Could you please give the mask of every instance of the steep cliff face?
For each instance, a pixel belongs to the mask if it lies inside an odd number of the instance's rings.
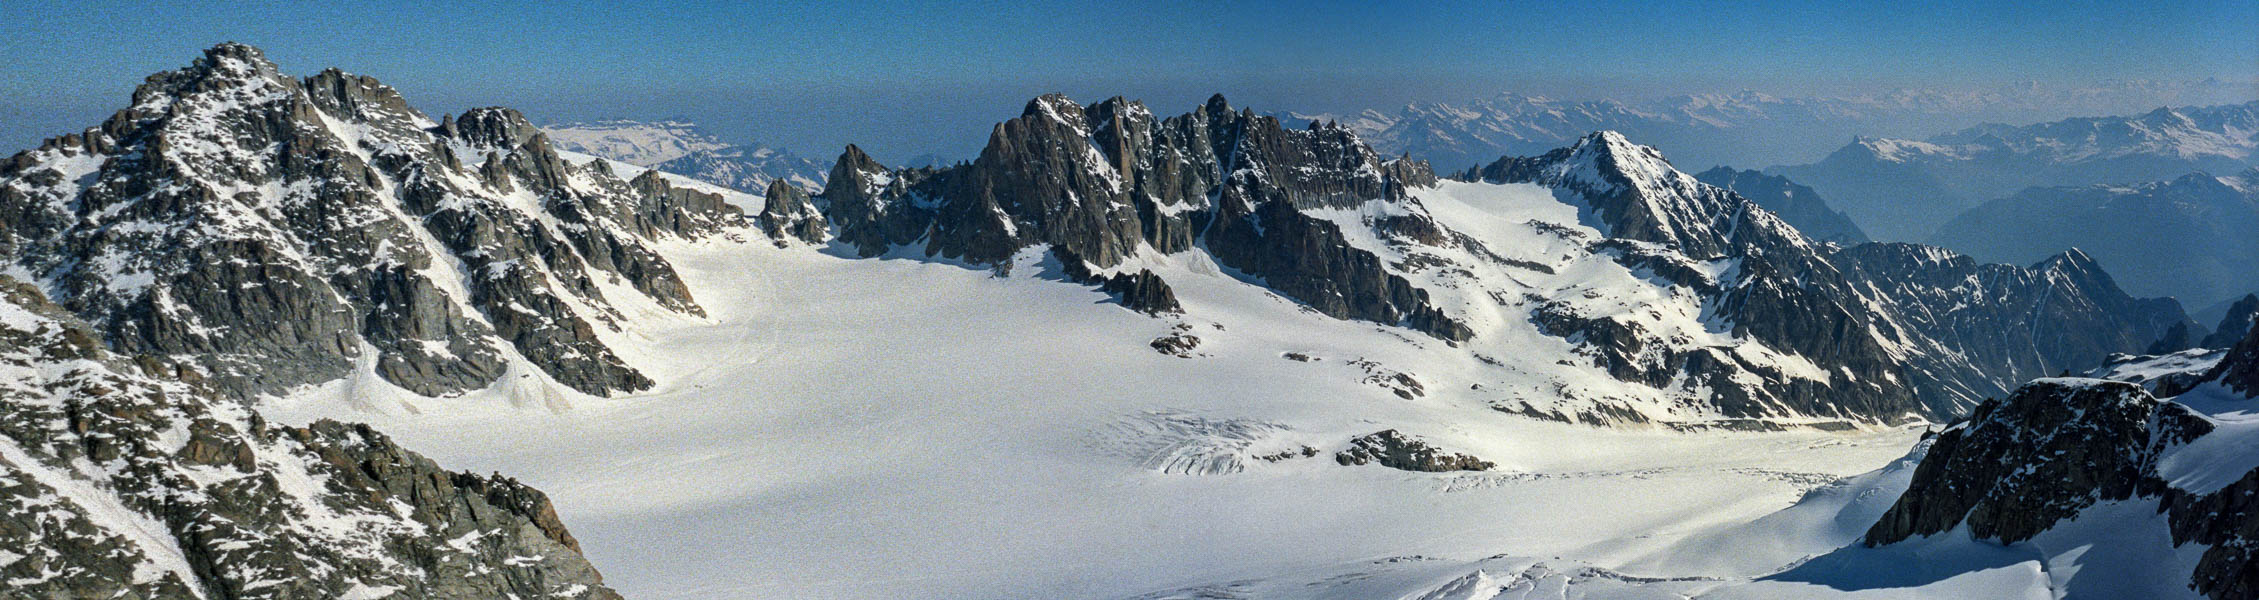
[[[2259,395],[2249,375],[2259,371],[2259,332],[2248,335],[2177,397],[2159,399],[2135,383],[2079,378],[2040,379],[2024,385],[2006,398],[1981,405],[1962,422],[1941,433],[1914,474],[1910,487],[1866,534],[1865,544],[1876,547],[1963,529],[1974,538],[2012,545],[2038,538],[2049,542],[2034,546],[2052,561],[2052,550],[2084,546],[2105,560],[2122,552],[2140,553],[2141,539],[2162,538],[2193,561],[2166,561],[2152,567],[2156,577],[2186,581],[2188,588],[2215,599],[2246,598],[2259,591],[2259,465],[2248,450],[2257,439],[2245,410]],[[2127,503],[2146,508],[2139,513],[2162,515],[2162,519],[2134,519],[2065,529],[2065,522],[2117,518],[2097,506]]]
[[[0,566],[10,596],[49,598],[264,598],[365,597],[492,598],[496,597],[617,598],[587,561],[543,494],[508,477],[449,472],[364,426],[323,421],[301,429],[270,424],[234,401],[216,398],[192,369],[148,360],[129,361],[101,349],[98,333],[25,283],[0,279],[0,423]]]
[[[2213,431],[2212,423],[2183,406],[2156,400],[2138,386],[2129,383],[2082,379],[2042,379],[2023,386],[2006,399],[1980,406],[1965,422],[1941,434],[1916,472],[1908,492],[1868,531],[1868,544],[1888,544],[1916,536],[1933,535],[1966,524],[1972,536],[2009,543],[2026,540],[2098,502],[2162,494],[2166,486],[2155,476],[2156,462],[2165,451]]]
[[[1064,250],[1102,272],[1145,250],[1168,255],[1202,246],[1221,262],[1324,314],[1401,325],[1450,341],[1471,335],[1464,325],[1434,310],[1424,292],[1383,267],[1378,256],[1349,244],[1339,226],[1308,215],[1311,210],[1354,207],[1368,202],[1409,203],[1406,188],[1434,183],[1424,164],[1380,158],[1344,128],[1288,130],[1271,118],[1233,109],[1220,95],[1192,113],[1158,120],[1143,104],[1115,98],[1084,107],[1056,94],[1033,99],[1017,118],[997,124],[985,149],[975,161],[946,169],[886,169],[852,146],[840,157],[819,200],[842,240],[866,257],[909,245],[929,256],[989,265],[1004,264],[1021,249],[1039,245]],[[1397,228],[1433,230],[1432,224],[1402,223]]]
[[[287,78],[252,47],[223,43],[187,68],[154,75],[134,93],[133,105],[92,130],[60,137],[0,163],[0,220],[7,222],[0,258],[94,325],[113,349],[191,366],[232,395],[268,393],[343,376],[366,354],[379,376],[420,394],[448,395],[486,386],[518,355],[562,384],[595,395],[646,388],[652,382],[603,343],[596,330],[615,327],[622,293],[690,315],[701,311],[671,267],[650,245],[661,236],[703,236],[742,217],[716,196],[672,187],[654,175],[624,181],[601,162],[568,163],[523,116],[506,109],[479,109],[435,122],[411,109],[396,92],[372,79],[331,70],[303,79]]]
[[[2028,267],[1987,264],[1941,249],[1910,244],[1880,243],[1845,248],[1834,256],[1861,293],[1871,299],[1886,318],[1875,326],[1907,349],[1918,386],[1941,392],[1926,401],[1933,403],[1959,402],[1964,409],[1972,399],[2005,394],[2010,383],[2072,370],[2081,372],[2103,362],[2112,353],[2137,353],[2187,318],[2176,300],[2138,299],[2124,294],[2090,257],[2074,250]]]

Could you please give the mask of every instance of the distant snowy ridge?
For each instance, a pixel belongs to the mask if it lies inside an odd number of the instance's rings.
[[[687,121],[672,120],[649,122],[618,119],[545,125],[541,129],[559,149],[593,155],[647,167],[678,158],[693,152],[731,147]]]
[[[1686,94],[1647,99],[1565,99],[1508,92],[1463,103],[1417,102],[1393,111],[1367,109],[1351,114],[1280,113],[1281,118],[1296,126],[1309,122],[1337,122],[1358,132],[1384,153],[1408,153],[1450,171],[1487,162],[1496,156],[1533,154],[1564,144],[1589,131],[1613,129],[1655,145],[1697,168],[1719,165],[1753,166],[1802,162],[1825,154],[1837,141],[1856,135],[1915,135],[1982,122],[2026,122],[2079,114],[2120,114],[2164,105],[2189,106],[2249,101],[2250,88],[2233,82],[2206,80],[2185,82],[2107,81],[2090,86],[2061,88],[2032,84],[1991,91],[1898,90],[1879,94],[1848,96],[1786,97],[1750,91],[1720,94]]]
[[[1977,204],[2035,186],[2129,185],[2173,179],[2197,171],[2223,175],[2238,173],[2259,163],[2259,102],[2226,105],[2159,108],[2139,115],[2076,118],[2022,126],[1983,125],[1919,140],[1861,137],[1815,163],[1767,168],[1816,189],[1878,239],[1904,241],[1927,240],[1945,221]]]
[[[607,120],[594,122],[557,124],[541,128],[561,150],[580,153],[681,175],[748,193],[762,193],[771,181],[783,180],[811,193],[822,189],[830,167],[828,163],[799,157],[791,152],[755,144],[730,144],[710,135],[687,121],[646,122],[627,120]]]

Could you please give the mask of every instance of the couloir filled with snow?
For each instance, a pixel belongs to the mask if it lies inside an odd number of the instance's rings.
[[[370,422],[451,468],[506,472],[548,492],[606,581],[633,598],[1125,597],[1229,592],[1252,597],[1390,597],[1482,588],[1470,576],[1629,594],[1829,593],[1827,585],[1748,581],[1853,543],[1904,485],[1919,427],[1761,433],[1572,425],[1507,414],[1499,398],[1561,391],[1614,399],[1658,394],[1570,363],[1571,347],[1500,308],[1464,311],[1486,332],[1460,349],[1407,330],[1323,316],[1251,284],[1196,251],[1133,260],[1168,279],[1186,312],[1157,318],[1126,310],[1092,287],[1067,282],[1042,251],[1027,250],[1007,273],[905,255],[873,260],[806,246],[779,247],[752,231],[661,246],[709,315],[703,319],[664,309],[633,293],[606,294],[629,316],[604,341],[660,384],[648,393],[611,399],[579,395],[525,366],[484,392],[430,399],[396,389],[370,372],[270,401],[263,412],[286,423],[329,417]],[[1539,186],[1450,183],[1416,193],[1422,208],[1501,253],[1557,265],[1553,273],[1502,273],[1475,292],[1640,307],[1637,319],[1762,360],[1793,360],[1705,327],[1698,300],[1671,294],[1603,256],[1580,255],[1578,210]],[[1497,464],[1486,472],[1422,473],[1332,460],[1352,438],[1389,428]],[[1919,584],[1961,590],[2040,590],[2013,565]],[[1199,337],[1188,358],[1157,352],[1147,342],[1169,334]],[[1660,585],[1636,577],[1693,578]]]

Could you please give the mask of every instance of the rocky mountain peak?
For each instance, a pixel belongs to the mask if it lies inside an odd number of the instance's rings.
[[[1085,120],[1082,106],[1063,94],[1051,93],[1039,96],[1029,101],[1023,111],[1021,117],[1043,116],[1063,124],[1082,126]]]
[[[498,379],[507,366],[496,344],[507,343],[560,384],[598,396],[652,385],[599,341],[594,328],[618,326],[598,279],[616,281],[677,311],[700,312],[669,265],[645,244],[656,235],[702,236],[741,217],[715,196],[623,181],[609,169],[567,164],[520,113],[502,108],[476,109],[435,126],[377,80],[329,70],[300,81],[285,78],[252,47],[222,44],[185,69],[157,74],[135,91],[135,104],[74,144],[55,144],[10,158],[0,173],[0,215],[8,215],[12,243],[0,247],[0,260],[34,275],[61,303],[103,331],[106,344],[129,354],[185,357],[230,394],[253,395],[344,376],[374,347],[375,373],[418,394],[445,395],[483,387]],[[456,157],[458,146],[486,155]]]
[[[425,598],[541,597],[615,600],[543,493],[507,477],[447,471],[367,427],[322,420],[303,428],[272,425],[240,404],[210,396],[197,371],[164,365],[150,356],[129,360],[103,350],[93,327],[43,297],[34,287],[0,275],[0,375],[15,384],[0,387],[0,440],[10,451],[0,462],[0,538],[11,558],[0,566],[11,596],[52,598],[334,597],[342,590],[388,589]]]
[[[441,131],[447,136],[478,147],[507,149],[519,147],[543,133],[518,111],[504,107],[483,107],[468,110],[458,117],[448,118],[442,122]]]
[[[1606,235],[1670,245],[1691,256],[1706,258],[1723,255],[1757,237],[1772,240],[1766,244],[1810,245],[1803,235],[1772,214],[1732,192],[1702,182],[1672,167],[1657,149],[1633,143],[1613,130],[1590,133],[1571,145],[1534,157],[1506,157],[1472,173],[1482,180],[1505,183],[1533,183],[1576,191],[1589,204]]]
[[[2245,334],[2253,330],[2259,322],[2259,294],[2248,294],[2232,304],[2220,323],[2199,345],[2208,348],[2227,348],[2242,340]]]

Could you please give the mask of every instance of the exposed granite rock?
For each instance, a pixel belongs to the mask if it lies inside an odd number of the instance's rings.
[[[2169,488],[2160,508],[2168,515],[2171,538],[2176,546],[2192,543],[2207,545],[2190,579],[2191,587],[2215,600],[2234,600],[2259,597],[2259,468],[2221,489],[2208,494],[2195,494]]]
[[[47,303],[33,287],[0,277],[0,397],[0,537],[2,596],[33,598],[302,598],[384,594],[423,598],[619,598],[587,562],[544,494],[507,477],[448,472],[364,426],[325,421],[304,428],[274,426],[235,402],[211,397],[208,390],[103,352],[95,332],[62,307]]]
[[[2217,600],[2248,598],[2259,589],[2259,468],[2218,489],[2189,491],[2161,477],[2162,458],[2177,447],[2211,435],[2234,435],[2178,403],[2158,400],[2129,382],[2060,378],[2033,381],[2005,400],[1984,403],[1965,421],[1937,436],[1906,491],[1865,536],[1866,545],[1883,545],[1951,530],[1966,522],[1971,536],[2013,544],[2044,533],[2055,524],[2101,502],[2155,500],[2174,546],[2201,544],[2206,546],[2189,578],[2189,588]],[[2253,356],[2222,361],[2253,364]]]
[[[1194,351],[1201,344],[1201,339],[1191,334],[1189,324],[1177,323],[1169,334],[1153,339],[1149,344],[1154,350],[1163,354],[1184,358],[1192,358],[1201,355]]]
[[[1118,273],[1102,275],[1093,272],[1087,262],[1071,251],[1054,247],[1052,257],[1058,261],[1069,280],[1081,283],[1098,285],[1101,290],[1118,299],[1125,307],[1150,315],[1182,313],[1182,307],[1171,288],[1157,275],[1144,268],[1135,273]]]
[[[65,306],[95,325],[110,348],[191,364],[227,395],[249,396],[342,377],[373,348],[376,374],[417,394],[448,395],[485,387],[504,371],[500,343],[508,343],[558,382],[593,395],[643,389],[652,383],[595,337],[618,318],[600,283],[617,283],[677,312],[702,313],[673,268],[647,244],[658,236],[707,236],[743,217],[717,196],[674,187],[654,174],[623,181],[602,161],[580,166],[563,160],[524,117],[508,109],[478,109],[434,123],[376,80],[331,69],[302,80],[285,77],[253,47],[224,43],[185,69],[155,75],[135,91],[132,106],[84,133],[63,136],[0,163],[0,260],[30,273]]]
[[[930,200],[920,192],[913,192],[910,185],[930,178],[933,172],[923,169],[889,170],[853,145],[849,145],[833,166],[823,192],[816,197],[823,214],[835,227],[838,239],[856,248],[859,256],[870,257],[884,253],[891,247],[912,244],[925,236],[934,218]]]
[[[2010,543],[2026,540],[2099,501],[2162,495],[2166,486],[2154,474],[2156,458],[2166,449],[2213,431],[2213,424],[2183,406],[2156,400],[2136,384],[2092,379],[2041,379],[2025,385],[2004,400],[1983,404],[1964,423],[1939,435],[1915,473],[1907,491],[1865,535],[1867,545],[1881,545],[1946,531],[1966,523],[1973,536]]]
[[[944,169],[887,170],[853,146],[837,160],[820,204],[842,238],[865,256],[922,243],[925,255],[980,264],[1002,264],[1021,249],[1042,244],[1074,254],[1097,270],[1109,270],[1144,247],[1162,253],[1184,252],[1203,242],[1221,263],[1327,315],[1406,326],[1448,340],[1464,340],[1473,333],[1429,304],[1426,296],[1371,253],[1350,245],[1334,225],[1303,213],[1306,209],[1355,207],[1367,202],[1410,202],[1405,187],[1434,184],[1434,173],[1416,161],[1382,159],[1341,127],[1286,130],[1275,119],[1233,109],[1219,96],[1192,113],[1159,120],[1141,103],[1114,98],[1084,107],[1056,94],[1030,100],[1020,117],[996,125],[982,154],[972,162]],[[1384,223],[1383,228],[1441,233],[1432,223]]]
[[[1923,395],[1924,403],[1950,416],[1971,399],[2006,394],[2006,384],[2073,370],[2083,372],[2115,353],[2140,352],[2174,325],[2188,320],[2177,301],[2168,298],[2142,299],[2128,297],[2094,261],[2076,249],[2029,267],[1981,264],[1965,256],[1932,247],[1898,243],[1876,243],[1846,248],[1831,256],[1869,299],[1895,317],[1874,327],[1906,345],[1924,350],[1910,357],[1913,367],[1906,374]]]
[[[811,244],[825,243],[829,235],[828,221],[812,204],[807,194],[798,187],[782,179],[770,181],[766,192],[763,210],[757,217],[758,223],[767,234],[781,246],[787,238]]]
[[[1370,463],[1406,471],[1428,472],[1477,471],[1489,470],[1494,467],[1494,463],[1463,454],[1446,453],[1420,439],[1389,429],[1352,439],[1348,449],[1335,453],[1336,463],[1346,466],[1362,465]]]

